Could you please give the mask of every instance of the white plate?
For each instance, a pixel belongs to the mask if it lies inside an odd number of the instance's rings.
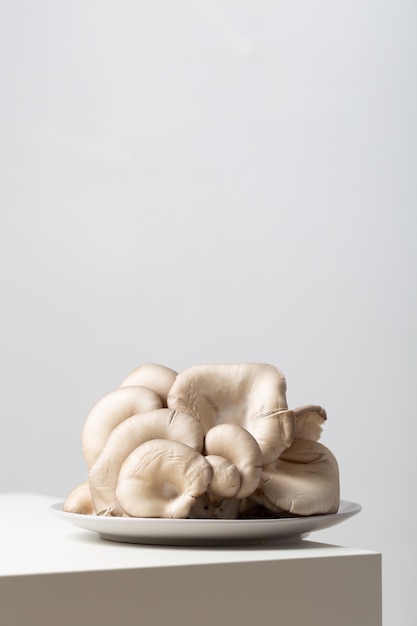
[[[311,532],[325,529],[340,523],[360,512],[361,508],[359,504],[342,500],[338,512],[334,514],[303,517],[272,519],[253,519],[231,520],[207,519],[171,519],[149,518],[109,517],[77,514],[64,512],[62,501],[50,507],[53,512],[66,521],[81,528],[98,533],[102,539],[121,542],[163,545],[223,545],[263,543],[267,540],[280,541],[292,540],[305,537]]]

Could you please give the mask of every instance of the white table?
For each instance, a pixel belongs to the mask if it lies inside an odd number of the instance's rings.
[[[95,534],[72,526],[52,514],[48,507],[60,499],[31,494],[1,494],[0,502],[0,625],[5,626],[139,626],[213,626],[280,625],[291,626],[381,626],[381,557],[378,553],[302,540],[289,545],[269,544],[245,547],[170,547],[124,544],[105,541]]]

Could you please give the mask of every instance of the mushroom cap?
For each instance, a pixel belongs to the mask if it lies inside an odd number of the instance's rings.
[[[305,439],[297,439],[275,462],[263,468],[261,484],[251,498],[274,512],[280,513],[284,511],[297,515],[310,515],[336,513],[339,507],[340,499],[339,473],[337,461],[331,451],[320,443]]]
[[[64,503],[63,510],[67,512],[80,514],[93,515],[95,512],[88,481],[85,481],[73,489],[67,497]]]
[[[204,439],[202,428],[198,421],[188,414],[165,408],[143,413],[129,417],[118,425],[111,433],[99,457],[90,470],[89,477],[91,491],[96,510],[99,515],[108,510],[111,515],[123,515],[123,511],[119,505],[115,494],[119,472],[126,458],[132,453],[135,448],[152,439],[167,439],[180,442],[201,453]]]
[[[240,475],[240,485],[238,490],[234,495],[235,498],[240,499],[244,498],[251,494],[257,487],[261,478],[262,468],[262,455],[258,444],[252,435],[244,428],[236,424],[220,424],[210,429],[206,435],[205,442],[205,450],[207,455],[215,455],[223,457],[229,460],[237,469]]]
[[[122,507],[127,514],[134,517],[186,518],[195,502],[196,498],[205,492],[212,476],[212,469],[204,456],[192,448],[180,442],[167,440],[154,439],[146,442],[135,449],[125,460],[120,471],[116,491],[117,498]]]
[[[320,438],[322,431],[322,425],[327,419],[327,417],[325,409],[317,405],[305,405],[294,409],[296,430],[295,439],[308,439],[316,441]]]
[[[164,407],[167,407],[167,395],[178,373],[172,369],[162,365],[153,363],[145,363],[136,368],[125,378],[120,386],[122,387],[129,386],[143,386],[153,390],[160,396]]]
[[[215,364],[194,366],[179,373],[168,394],[168,406],[191,414],[201,422],[205,433],[218,424],[230,423],[240,425],[252,434],[260,446],[264,463],[269,463],[276,459],[293,441],[295,433],[295,417],[293,412],[288,410],[286,399],[286,385],[285,378],[281,371],[272,365],[255,363]]]
[[[101,452],[112,430],[124,420],[136,414],[162,408],[162,400],[155,390],[139,386],[130,386],[117,389],[106,395],[94,405],[85,422],[82,433],[82,448],[85,460],[89,469],[94,464]]]
[[[216,501],[225,499],[235,497],[239,490],[241,485],[241,478],[240,473],[236,466],[228,459],[222,456],[216,455],[206,455],[206,459],[212,468],[213,474],[208,489],[209,494],[212,501]]]

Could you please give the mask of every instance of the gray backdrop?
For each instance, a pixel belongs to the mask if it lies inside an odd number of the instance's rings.
[[[276,364],[286,374],[290,407],[313,402],[324,406],[329,415],[321,440],[339,459],[343,498],[362,503],[361,515],[314,538],[383,552],[385,626],[416,626],[417,615],[412,581],[415,559],[415,484],[416,262],[416,4],[410,0],[315,2],[257,1],[170,2],[1,0],[0,7],[1,242],[1,413],[2,417],[1,490],[41,492],[62,499],[86,474],[80,446],[81,428],[91,406],[142,362],[158,362],[179,370],[198,363],[256,361]]]

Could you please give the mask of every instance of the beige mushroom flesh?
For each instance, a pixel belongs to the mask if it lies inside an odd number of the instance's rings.
[[[186,518],[194,504],[197,497],[205,493],[212,477],[212,468],[203,455],[185,444],[165,439],[153,439],[136,448],[125,460],[119,472],[116,491],[118,501],[123,509],[128,515],[138,517]]]
[[[136,414],[162,408],[162,401],[159,395],[154,390],[139,386],[129,386],[116,389],[97,402],[88,415],[82,433],[82,448],[84,457],[88,467],[92,467],[103,449],[112,430],[126,419]]]
[[[73,489],[67,497],[63,506],[63,510],[67,512],[88,515],[92,515],[95,513],[94,504],[92,498],[88,481],[85,481]]]
[[[123,381],[120,386],[122,387],[131,386],[142,386],[150,389],[156,392],[160,397],[164,407],[167,407],[167,396],[177,376],[177,372],[172,369],[162,365],[153,363],[145,363],[134,369]]]
[[[125,514],[116,497],[116,490],[119,472],[126,458],[139,446],[152,439],[168,439],[185,444],[198,452],[202,452],[204,439],[201,426],[198,421],[188,414],[169,409],[158,409],[153,411],[132,416],[121,423],[112,431],[103,450],[95,463],[90,470],[89,480],[92,497],[97,514],[118,516]]]
[[[330,450],[320,443],[305,439],[297,439],[292,445],[279,459],[263,468],[261,482],[259,487],[250,498],[274,513],[281,514],[286,513],[305,516],[336,513],[339,507],[340,498],[339,475],[338,463]]]
[[[207,433],[205,439],[205,450],[208,455],[215,455],[223,457],[227,459],[235,466],[239,473],[240,477],[240,485],[238,491],[232,496],[238,499],[242,499],[250,495],[257,487],[261,478],[262,468],[262,455],[258,444],[252,435],[242,427],[236,424],[228,424],[224,423],[211,428]]]
[[[320,439],[322,431],[322,427],[327,418],[326,411],[321,406],[315,405],[306,405],[295,409],[294,408],[296,430],[295,437],[297,439],[309,439],[317,442]]]
[[[234,498],[240,489],[241,483],[241,476],[237,467],[228,459],[222,456],[211,454],[205,456],[212,469],[212,477],[207,490],[207,494],[211,502],[219,506],[224,499]]]
[[[179,372],[159,364],[145,363],[131,372],[118,387],[96,403],[88,415],[82,431],[82,451],[89,471],[88,480],[77,487],[68,496],[63,506],[66,512],[108,516],[229,519],[258,517],[307,516],[338,512],[340,501],[339,468],[333,453],[319,442],[327,415],[320,405],[306,405],[293,409],[288,409],[285,376],[276,366],[260,363],[242,363],[198,365]]]
[[[201,423],[206,434],[216,425],[226,423],[239,425],[247,430],[254,438],[260,447],[264,464],[270,463],[277,459],[284,450],[290,446],[295,436],[295,413],[288,409],[286,398],[286,381],[281,371],[272,365],[247,363],[245,364],[216,364],[195,366],[179,373],[168,395],[168,406],[195,416]]]

